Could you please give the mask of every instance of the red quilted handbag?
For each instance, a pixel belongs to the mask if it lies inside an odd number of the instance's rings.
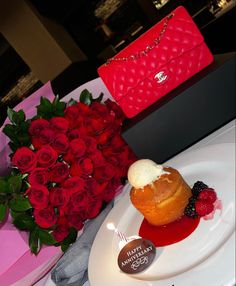
[[[98,68],[98,73],[110,92],[112,96],[122,109],[127,117],[133,117],[164,96],[185,81],[213,62],[213,56],[207,46],[201,33],[189,14],[184,7],[180,6],[169,15],[156,24],[112,58]]]

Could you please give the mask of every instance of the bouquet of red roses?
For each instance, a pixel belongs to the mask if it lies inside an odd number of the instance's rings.
[[[10,139],[12,171],[9,176],[0,178],[0,221],[3,221],[9,209],[16,228],[29,232],[29,245],[32,252],[37,254],[43,244],[60,246],[64,252],[71,243],[75,241],[78,231],[83,228],[84,222],[97,216],[106,204],[114,198],[119,188],[125,180],[128,167],[137,159],[120,135],[124,115],[118,105],[110,100],[101,103],[102,95],[94,100],[89,91],[85,90],[81,93],[79,103],[71,99],[67,104],[60,101],[57,96],[52,103],[43,96],[37,110],[37,116],[27,121],[23,110],[16,112],[8,108],[8,116],[12,124],[7,124],[3,130]]]

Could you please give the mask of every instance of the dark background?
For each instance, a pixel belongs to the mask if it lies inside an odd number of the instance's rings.
[[[179,1],[171,0],[158,11],[151,0],[120,0],[121,4],[107,19],[103,20],[99,19],[94,15],[94,10],[103,2],[100,0],[69,0],[63,1],[49,0],[31,0],[30,2],[41,15],[61,24],[87,56],[88,60],[83,62],[78,62],[73,64],[55,79],[51,79],[54,91],[62,97],[63,96],[81,84],[98,76],[96,71],[98,66],[103,63],[106,59],[118,52],[178,6],[183,5],[189,12],[198,26],[204,37],[206,42],[213,54],[221,54],[235,51],[235,37],[233,31],[235,25],[236,9],[235,5],[224,13],[217,14],[216,1],[202,0],[191,0]],[[29,68],[13,49],[0,34],[0,100],[7,94],[16,83],[19,77],[30,72]],[[21,98],[26,97],[43,84],[39,82],[29,89]],[[2,106],[0,102],[1,120],[5,119],[6,111],[6,106]],[[14,98],[6,104],[13,107],[22,99],[18,98]],[[102,27],[104,24],[109,28],[110,34],[106,34]],[[214,13],[210,13],[210,7],[214,7]],[[133,34],[139,28],[138,33]]]

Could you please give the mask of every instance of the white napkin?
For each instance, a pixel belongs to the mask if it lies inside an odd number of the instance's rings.
[[[58,262],[54,268],[51,273],[51,278],[57,286],[89,286],[88,277],[88,261],[91,248],[96,235],[102,223],[113,206],[113,201],[107,205],[107,206],[96,218],[89,221],[85,224],[83,232],[77,239],[75,243],[73,243]]]

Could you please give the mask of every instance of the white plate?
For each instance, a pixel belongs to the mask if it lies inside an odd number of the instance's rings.
[[[211,285],[218,286],[232,286],[235,282],[235,247],[234,243],[235,235],[235,143],[225,143],[206,147],[180,155],[164,164],[177,168],[191,187],[195,181],[201,180],[211,187],[215,188],[219,197],[222,201],[223,206],[222,213],[217,211],[213,219],[207,221],[201,220],[199,226],[189,237],[182,241],[164,248],[157,248],[157,256],[154,262],[147,270],[135,275],[128,275],[120,271],[117,262],[119,238],[115,233],[107,228],[107,223],[111,222],[121,231],[127,236],[137,235],[141,223],[143,218],[130,203],[129,195],[130,185],[125,186],[126,194],[114,207],[105,220],[97,234],[90,253],[88,273],[91,286],[103,286],[107,285],[118,286],[137,286],[141,285],[154,286],[200,286],[207,286]]]

